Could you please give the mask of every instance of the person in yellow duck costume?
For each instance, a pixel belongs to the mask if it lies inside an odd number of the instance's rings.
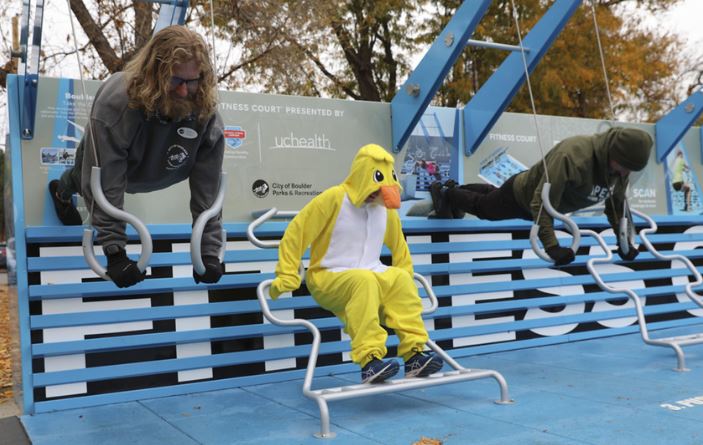
[[[345,331],[351,338],[351,359],[362,367],[362,383],[379,383],[398,373],[399,365],[395,359],[385,360],[387,333],[381,323],[393,329],[399,338],[398,354],[405,360],[405,377],[425,377],[440,370],[443,365],[442,359],[433,353],[422,352],[429,337],[421,317],[422,305],[414,279],[410,253],[403,235],[399,216],[397,210],[400,206],[400,186],[393,167],[394,159],[386,150],[373,143],[361,148],[353,160],[350,172],[344,182],[328,189],[310,201],[289,224],[279,245],[279,259],[270,291],[272,298],[300,287],[299,265],[304,251],[311,245],[310,262],[307,274],[307,287],[319,305],[335,314],[343,322]],[[381,264],[380,257],[383,244],[388,246],[392,255],[392,267]]]

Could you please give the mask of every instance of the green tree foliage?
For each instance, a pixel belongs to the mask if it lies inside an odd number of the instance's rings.
[[[605,1],[596,2],[595,10],[614,109],[617,116],[643,121],[654,121],[682,99],[682,89],[671,88],[678,68],[684,61],[679,57],[682,43],[671,35],[658,36],[641,25],[642,12],[655,13],[670,7],[679,0],[645,1],[647,2]],[[611,113],[598,45],[590,0],[585,0],[574,14],[530,77],[537,112],[541,114],[597,118],[610,117]],[[507,56],[505,51],[468,46],[451,71],[435,100],[439,105],[452,106],[467,102]],[[519,45],[516,27],[510,0],[493,1],[472,38],[482,40]],[[539,0],[521,0],[515,2],[518,10],[518,22],[523,39],[552,3]],[[429,42],[451,17],[460,1],[450,0],[437,2],[437,14],[425,26],[424,41]],[[509,111],[532,112],[527,89],[523,86],[509,106]]]
[[[218,76],[223,87],[259,92],[383,101],[391,101],[412,68],[413,58],[425,51],[455,13],[462,0],[192,0],[185,24],[200,31],[207,39],[216,41]],[[642,25],[642,17],[661,13],[682,0],[594,0],[615,112],[618,116],[641,121],[654,121],[701,85],[702,64],[685,59],[681,42],[672,36],[655,34]],[[592,0],[584,0],[531,76],[537,113],[584,117],[602,117],[611,115],[591,11]],[[79,44],[87,77],[103,78],[121,68],[152,34],[157,5],[131,0],[70,0],[71,9],[91,42]],[[449,107],[467,103],[507,56],[505,51],[467,47],[453,67],[434,100],[435,104]],[[517,34],[509,0],[494,0],[472,39],[517,44]],[[515,0],[523,37],[542,16],[554,0]],[[64,44],[60,50],[43,45],[43,66],[62,64],[73,53],[71,37],[66,34],[67,50]],[[531,108],[527,93],[523,87],[509,106],[510,111],[529,112]],[[215,32],[210,36],[211,4],[214,10]]]
[[[426,1],[410,0],[361,0],[339,1],[299,0],[271,0],[249,1],[214,0],[218,33],[222,37],[233,34],[233,39],[240,42],[242,59],[252,61],[243,67],[242,83],[262,86],[263,91],[287,94],[340,97],[374,101],[390,101],[409,69],[408,55],[415,49],[412,25]],[[195,6],[204,12],[201,21],[206,22],[209,11],[209,0],[197,0]]]

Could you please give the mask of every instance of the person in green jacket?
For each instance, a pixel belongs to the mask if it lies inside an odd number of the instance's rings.
[[[649,161],[653,140],[646,131],[630,128],[614,127],[604,132],[590,136],[575,136],[564,139],[551,149],[544,159],[525,171],[512,176],[500,188],[487,184],[471,184],[459,185],[452,181],[433,183],[430,189],[436,218],[463,218],[466,212],[487,220],[499,220],[517,218],[534,221],[539,217],[539,237],[546,252],[556,265],[567,265],[575,259],[571,248],[559,246],[553,227],[553,218],[542,207],[541,190],[548,177],[551,186],[549,199],[553,207],[560,213],[568,213],[591,206],[605,200],[605,213],[609,222],[616,232],[622,215],[630,172],[643,170]],[[623,260],[632,260],[639,254],[633,245],[626,254],[619,246],[618,253]],[[544,173],[545,163],[548,175]]]

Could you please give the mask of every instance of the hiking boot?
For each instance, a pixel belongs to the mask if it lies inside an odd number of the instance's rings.
[[[426,377],[439,371],[443,366],[443,359],[434,353],[418,352],[405,362],[405,378],[418,377]]]
[[[452,219],[453,215],[449,203],[447,194],[448,188],[443,186],[441,182],[437,181],[431,184],[430,189],[430,193],[432,200],[436,218],[443,219]]]
[[[58,219],[65,225],[82,225],[82,219],[79,213],[73,204],[71,200],[65,201],[59,198],[58,194],[59,180],[51,180],[48,186],[49,192],[53,202]]]
[[[361,373],[361,377],[362,383],[381,383],[387,379],[396,375],[399,370],[399,363],[395,360],[389,360],[383,361],[374,357],[367,365],[362,368]]]

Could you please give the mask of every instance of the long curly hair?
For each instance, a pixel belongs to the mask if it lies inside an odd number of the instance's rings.
[[[217,105],[216,80],[205,42],[199,34],[179,25],[173,25],[160,30],[150,40],[125,66],[126,81],[130,107],[144,110],[149,115],[157,115],[170,100],[170,83],[174,65],[186,63],[193,60],[198,63],[201,75],[197,91],[193,95],[193,111],[200,122],[205,122],[214,114]]]

